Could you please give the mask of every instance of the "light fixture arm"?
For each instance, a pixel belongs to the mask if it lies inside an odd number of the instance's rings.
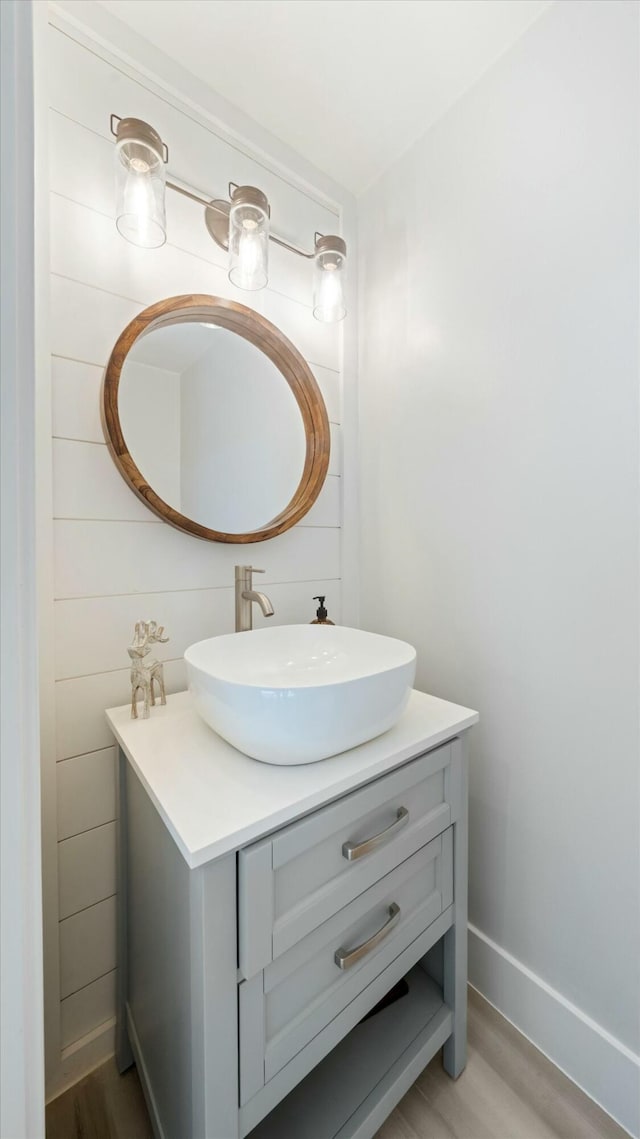
[[[313,259],[316,253],[312,252],[308,252],[271,233],[270,238],[274,243],[306,259]]]
[[[215,210],[221,213],[225,212],[216,203],[208,200],[203,196],[197,193],[167,179],[166,186],[170,189],[207,208]]]

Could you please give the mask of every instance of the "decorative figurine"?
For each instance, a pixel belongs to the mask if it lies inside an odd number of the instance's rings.
[[[160,703],[166,706],[166,698],[163,674],[163,663],[155,659],[145,661],[144,659],[150,651],[151,643],[168,643],[169,637],[164,635],[164,627],[159,625],[154,621],[138,621],[135,627],[133,641],[127,650],[132,662],[130,675],[132,691],[131,718],[138,718],[137,693],[141,690],[144,702],[142,718],[149,718],[151,705],[155,705],[154,682],[157,684],[160,696]]]

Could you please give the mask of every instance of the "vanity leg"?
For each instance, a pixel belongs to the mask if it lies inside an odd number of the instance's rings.
[[[192,1112],[193,1130],[191,1139],[239,1139],[239,1117],[237,945],[237,911],[236,854],[233,852],[190,873],[191,922],[192,1082],[194,1091]]]
[[[118,806],[117,829],[117,927],[116,1050],[116,1061],[119,1072],[122,1073],[135,1063],[128,1036],[126,1007],[128,984],[127,951],[127,829],[126,758],[122,750],[118,747],[117,762],[117,798]]]
[[[466,1064],[467,1010],[467,928],[468,850],[468,750],[467,733],[452,742],[454,753],[453,761],[459,765],[460,789],[460,813],[454,825],[453,840],[454,886],[454,924],[444,936],[444,966],[443,991],[445,1002],[453,1010],[454,1024],[453,1033],[445,1043],[443,1051],[443,1068],[453,1079],[458,1078]]]

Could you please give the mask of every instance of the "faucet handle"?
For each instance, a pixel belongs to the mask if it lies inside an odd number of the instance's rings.
[[[251,567],[252,572],[255,573],[263,573],[267,572],[263,569],[260,569],[255,567]]]

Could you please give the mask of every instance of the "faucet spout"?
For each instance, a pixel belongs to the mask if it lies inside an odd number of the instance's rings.
[[[243,598],[251,602],[257,602],[260,606],[263,614],[266,618],[274,615],[274,610],[271,601],[264,593],[253,590],[246,590],[241,593]]]
[[[235,566],[235,622],[236,632],[252,630],[252,609],[253,603],[258,603],[264,616],[268,617],[274,614],[273,606],[269,598],[263,593],[253,589],[252,576],[254,572],[265,572],[250,566]]]

